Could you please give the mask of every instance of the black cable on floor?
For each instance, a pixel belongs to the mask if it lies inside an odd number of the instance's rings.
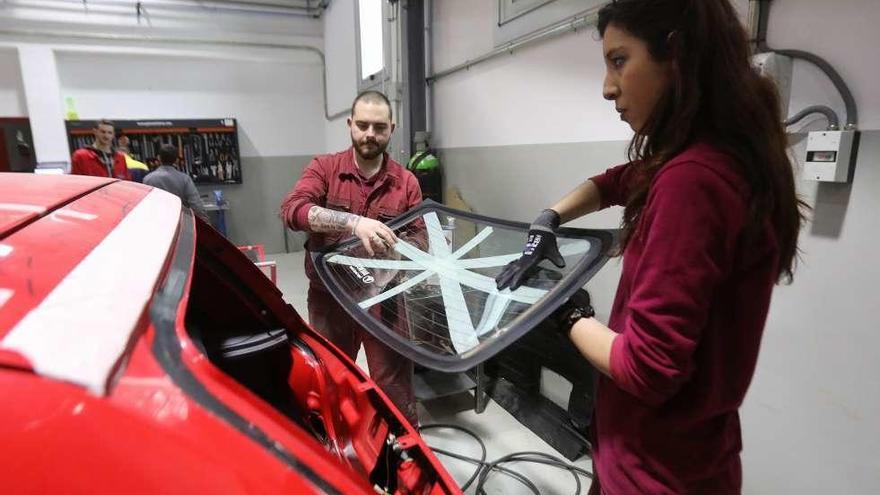
[[[473,474],[461,487],[462,491],[467,490],[473,482],[477,480],[475,491],[477,495],[485,495],[484,486],[492,472],[499,472],[514,479],[523,484],[535,495],[542,495],[536,485],[522,475],[512,470],[502,467],[501,464],[515,462],[529,462],[553,466],[570,472],[575,479],[576,485],[575,495],[580,495],[582,486],[581,485],[580,475],[592,480],[593,474],[586,470],[573,465],[555,456],[541,452],[525,451],[508,454],[490,462],[486,462],[487,450],[484,442],[476,433],[462,426],[451,424],[433,424],[418,427],[420,431],[431,429],[451,429],[460,431],[474,438],[481,448],[481,458],[478,459],[436,448],[431,447],[435,453],[447,456],[477,465],[477,469]]]
[[[582,487],[579,475],[592,479],[592,475],[590,472],[572,465],[561,459],[552,455],[540,452],[531,452],[525,451],[510,454],[502,457],[488,464],[481,474],[476,487],[478,495],[486,494],[483,488],[493,470],[497,470],[499,465],[503,463],[516,462],[530,462],[548,465],[569,471],[573,475],[576,485],[575,495],[580,495]]]
[[[468,480],[460,487],[464,492],[478,476],[482,468],[486,461],[487,451],[485,444],[479,436],[474,432],[458,425],[450,424],[433,424],[429,425],[423,425],[419,426],[419,432],[431,429],[451,429],[460,431],[474,438],[481,448],[481,457],[478,461],[478,468]],[[475,460],[475,459],[463,456],[453,455],[447,452],[441,452],[445,455],[458,458],[461,460]],[[436,452],[440,452],[437,450],[432,448]]]
[[[535,495],[541,495],[539,490],[536,485],[522,475],[512,470],[499,466],[495,466],[493,469],[515,479],[524,485]],[[473,458],[441,449],[437,448],[432,448],[434,453],[448,456],[456,459],[478,465],[474,478],[490,463],[482,462]],[[463,492],[466,488],[465,487],[470,485],[463,485],[462,490]],[[469,481],[473,481],[473,478]]]

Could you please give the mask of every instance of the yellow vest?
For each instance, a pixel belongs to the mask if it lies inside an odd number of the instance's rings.
[[[141,169],[145,171],[149,172],[149,169],[145,163],[139,161],[134,159],[127,154],[123,153],[126,163],[126,167],[129,169]]]

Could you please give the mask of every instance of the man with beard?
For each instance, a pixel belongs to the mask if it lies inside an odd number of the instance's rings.
[[[359,238],[363,248],[370,256],[383,253],[397,242],[396,234],[379,220],[388,221],[422,202],[421,191],[416,177],[385,153],[394,129],[391,106],[386,96],[376,91],[366,91],[355,97],[347,123],[351,134],[352,147],[339,153],[314,157],[281,205],[281,214],[286,224],[295,230],[309,232],[309,239],[306,244],[305,269],[310,282],[308,302],[310,324],[354,360],[363,343],[371,376],[414,426],[418,424],[412,383],[413,365],[361,328],[331,296],[321,282],[313,266],[309,252],[335,243],[349,235]]]
[[[99,120],[94,129],[94,135],[95,139],[93,145],[76,150],[73,154],[71,160],[71,174],[107,177],[130,180],[130,176],[126,164],[125,155],[112,147],[114,136],[114,124],[108,120]]]

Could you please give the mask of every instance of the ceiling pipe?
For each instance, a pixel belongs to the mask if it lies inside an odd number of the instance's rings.
[[[121,13],[129,12],[136,16],[138,12],[145,12],[149,14],[150,10],[187,11],[209,11],[219,13],[294,16],[299,17],[320,18],[330,1],[317,2],[315,6],[308,5],[278,4],[267,2],[204,0],[197,1],[185,0],[133,0],[124,2],[109,0],[4,0],[2,5],[46,9],[61,8],[68,10],[100,13],[104,12]]]

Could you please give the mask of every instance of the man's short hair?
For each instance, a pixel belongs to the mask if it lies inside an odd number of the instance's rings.
[[[387,106],[389,113],[389,120],[393,120],[393,113],[391,104],[386,95],[378,91],[372,90],[368,90],[357,95],[352,104],[351,109],[351,116],[355,115],[354,114],[356,104],[361,101],[377,104],[381,103]]]
[[[169,144],[162,144],[158,154],[161,164],[166,165],[174,165],[178,158],[178,150],[176,146]]]
[[[96,122],[94,129],[95,128],[96,130],[99,126],[103,125],[107,125],[115,128],[115,127],[114,123],[110,120],[106,119],[101,119]]]

